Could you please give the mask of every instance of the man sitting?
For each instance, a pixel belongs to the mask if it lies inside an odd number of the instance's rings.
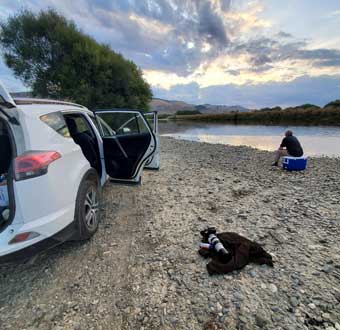
[[[300,143],[297,138],[293,136],[293,132],[291,130],[287,130],[279,148],[276,152],[275,155],[275,160],[272,166],[278,166],[279,161],[281,157],[285,156],[300,157],[303,155],[303,150]]]

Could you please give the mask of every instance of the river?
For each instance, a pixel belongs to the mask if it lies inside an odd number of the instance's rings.
[[[287,129],[291,129],[301,142],[306,155],[311,156],[323,156],[340,157],[340,127],[326,126],[276,126],[254,125],[241,125],[219,124],[191,122],[172,122],[160,122],[160,133],[164,136],[170,136],[175,138],[201,142],[237,145],[245,145],[263,150],[272,151],[277,149],[283,137],[284,133]]]

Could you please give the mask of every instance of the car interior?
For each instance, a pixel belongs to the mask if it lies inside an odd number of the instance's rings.
[[[0,120],[0,176],[4,174],[7,174],[10,166],[11,156],[12,153],[10,140],[7,128],[4,122]]]
[[[82,151],[85,157],[90,163],[91,167],[95,168],[100,176],[102,171],[100,158],[100,154],[97,140],[95,135],[91,127],[83,115],[79,114],[65,114],[64,117],[69,130],[71,136],[76,144],[78,144]]]
[[[0,119],[0,178],[1,176],[0,184],[2,189],[7,189],[7,175],[10,167],[12,156],[12,150],[11,143],[8,130],[6,124]],[[9,205],[9,200],[7,204],[3,204],[4,201],[2,199],[2,203],[0,206],[0,232],[6,228],[9,223],[10,215],[10,211],[11,207]]]

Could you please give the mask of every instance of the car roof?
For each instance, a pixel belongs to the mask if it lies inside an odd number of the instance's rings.
[[[93,112],[81,105],[69,102],[59,101],[46,99],[18,98],[14,100],[17,106],[17,108],[23,110],[26,115],[40,116],[46,114],[61,111],[72,111],[91,113]]]

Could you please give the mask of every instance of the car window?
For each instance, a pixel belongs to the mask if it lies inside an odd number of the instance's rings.
[[[88,132],[89,130],[88,124],[83,116],[82,116],[73,117],[73,118],[76,124],[77,128],[77,132],[80,133]]]
[[[106,123],[101,126],[103,127],[108,126],[112,130],[118,135],[134,134],[149,133],[148,127],[140,114],[135,112],[109,112],[105,113],[98,113],[97,116],[101,119],[100,122],[104,121]],[[104,132],[104,136],[106,135]]]
[[[40,119],[59,134],[66,138],[70,138],[71,137],[70,133],[63,116],[60,112],[54,112],[56,113],[51,113],[41,116]]]
[[[155,131],[154,122],[154,114],[152,113],[148,113],[150,114],[144,114],[144,116],[146,119],[150,127],[153,131]]]
[[[110,127],[104,120],[99,117],[97,117],[101,127],[102,128],[103,136],[111,136],[116,135],[116,132],[112,129]]]
[[[149,131],[141,115],[139,115],[137,117],[137,121],[140,134],[141,133],[149,133]]]

